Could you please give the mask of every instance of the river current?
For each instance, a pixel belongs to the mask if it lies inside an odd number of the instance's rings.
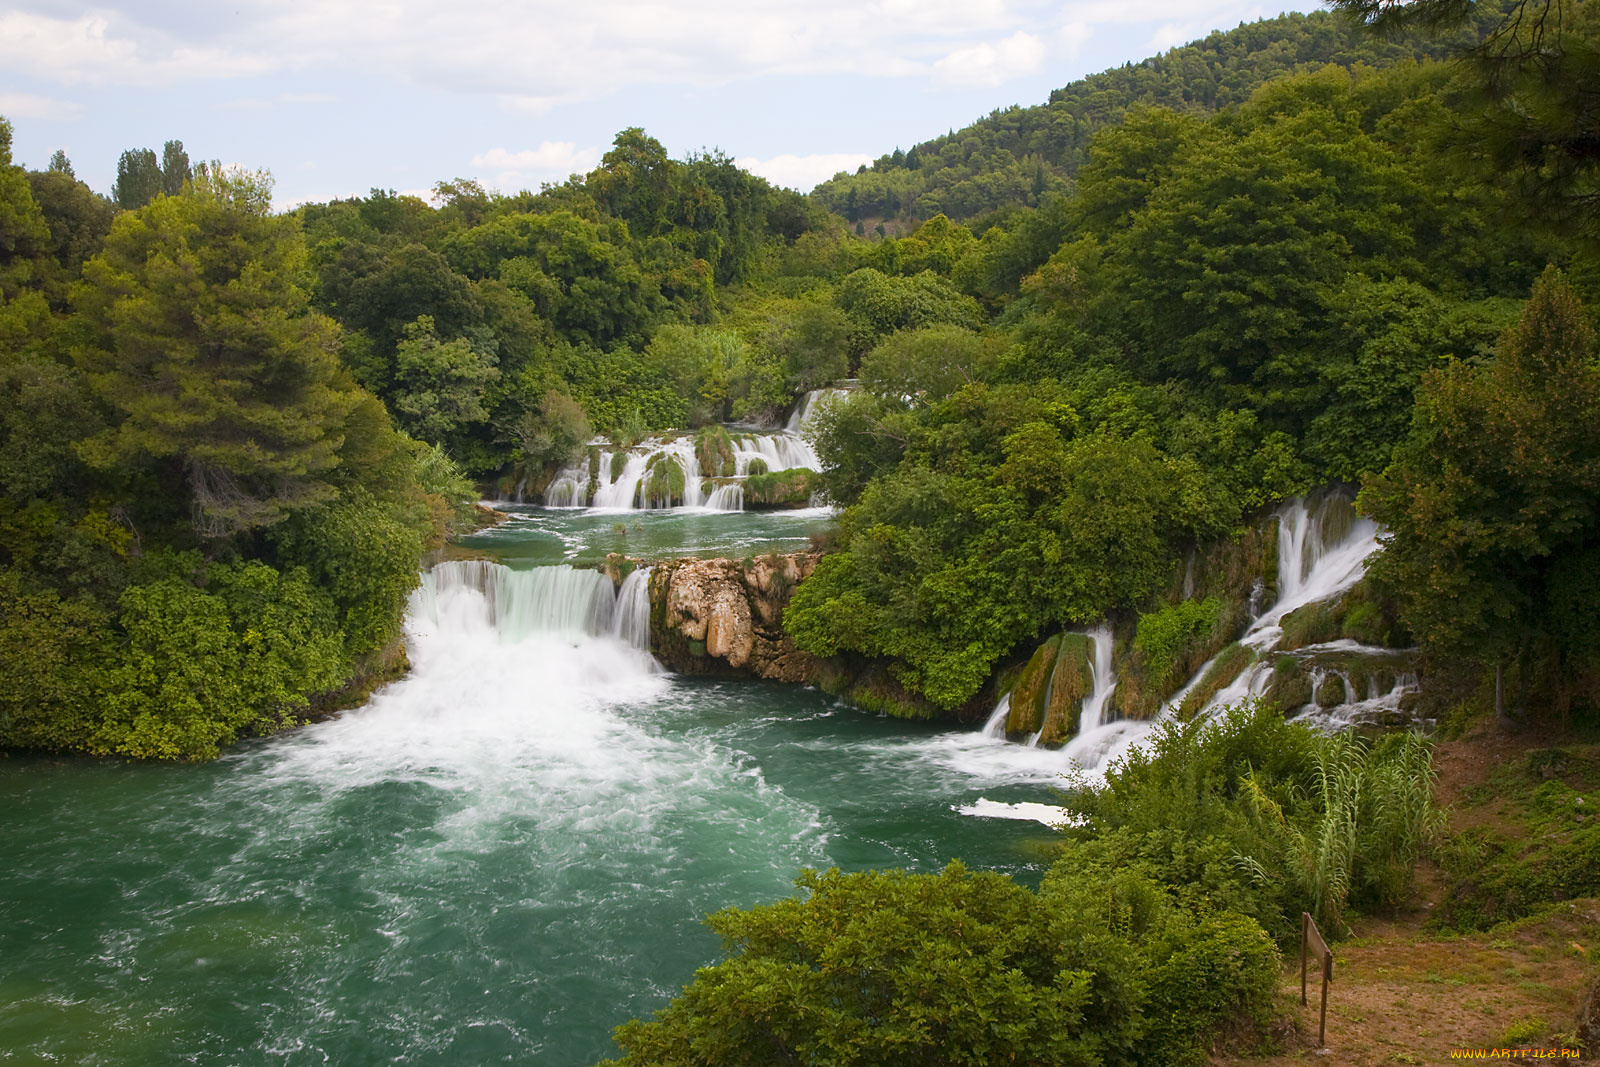
[[[981,804],[1049,804],[1062,756],[1006,744],[979,731],[896,721],[860,712],[814,690],[753,682],[712,682],[664,674],[615,617],[496,600],[445,564],[416,597],[408,630],[413,672],[356,711],[241,747],[210,765],[174,766],[19,757],[0,760],[5,839],[0,891],[0,1061],[87,1064],[587,1064],[613,1053],[611,1027],[658,1009],[720,951],[700,920],[717,908],[784,897],[800,867],[938,869],[953,858],[1036,882],[1054,834],[1035,822],[974,817]],[[524,508],[509,525],[468,540],[525,577],[509,582],[528,596],[571,597],[569,565],[612,552],[745,555],[802,547],[825,514],[675,513],[617,515]]]

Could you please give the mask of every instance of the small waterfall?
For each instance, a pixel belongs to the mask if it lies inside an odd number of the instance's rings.
[[[645,651],[649,651],[649,624],[650,620],[649,581],[652,568],[644,567],[633,571],[625,578],[617,595],[612,631],[616,637],[633,647]]]
[[[1110,628],[1103,625],[1087,632],[1095,646],[1091,666],[1092,689],[1090,693],[1084,698],[1081,709],[1078,734],[1082,735],[1105,725],[1105,716],[1117,683],[1112,664],[1113,644]]]
[[[758,459],[763,461],[770,472],[800,468],[821,470],[821,462],[812,446],[802,437],[790,430],[774,434],[748,435],[734,438],[736,473],[742,477],[747,475],[752,461]]]
[[[580,477],[571,470],[562,470],[546,489],[543,500],[545,507],[560,508],[584,507],[587,499],[587,469],[585,468]]]
[[[1226,705],[1265,694],[1274,679],[1273,653],[1282,636],[1282,619],[1297,608],[1341,596],[1363,578],[1367,559],[1378,550],[1378,525],[1355,514],[1348,496],[1333,493],[1318,500],[1295,499],[1277,510],[1279,595],[1270,608],[1255,618],[1239,641],[1253,652],[1252,660],[1210,698],[1196,714],[1207,715]],[[1167,703],[1155,721],[1104,720],[1116,682],[1111,669],[1111,634],[1103,626],[1089,633],[1094,640],[1092,691],[1082,704],[1079,731],[1061,751],[1064,761],[1092,772],[1101,770],[1144,739],[1160,720],[1175,716],[1187,695],[1203,682],[1222,653],[1205,663]],[[1389,691],[1359,700],[1345,674],[1346,702],[1325,713],[1332,722],[1351,721],[1397,711],[1403,697],[1417,688],[1415,674],[1400,673]],[[1393,656],[1395,649],[1368,649],[1351,641],[1339,641],[1290,653],[1298,657],[1314,651]],[[998,709],[984,727],[983,736],[1003,738],[1005,718]],[[1252,614],[1259,610],[1260,582],[1251,597]],[[1008,712],[1009,695],[1001,700]]]
[[[590,443],[597,457],[592,467],[588,454],[577,463],[558,472],[544,493],[543,502],[546,507],[590,507],[597,510],[623,511],[664,509],[677,506],[718,511],[743,511],[743,486],[737,483],[716,485],[708,493],[693,437],[683,436],[672,438],[652,438],[629,450],[618,450],[602,441]],[[799,436],[783,431],[758,433],[736,432],[729,435],[734,447],[735,478],[741,481],[749,475],[751,464],[759,458],[771,472],[799,468],[820,470],[821,463],[812,447]],[[650,491],[652,463],[675,462],[683,475],[682,498],[676,501]],[[595,492],[590,500],[591,470],[594,474]]]
[[[835,400],[849,395],[850,390],[838,388],[825,388],[806,392],[797,403],[785,427],[787,433],[798,436],[806,429],[819,410],[818,401]]]
[[[982,736],[1004,740],[1006,732],[1005,727],[1010,711],[1011,702],[1010,693],[1005,693],[1000,699],[994,711],[986,722],[982,730]]]
[[[618,601],[611,581],[598,572],[557,565],[517,571],[485,560],[443,562],[424,574],[410,604],[412,619],[437,631],[491,630],[503,642],[515,642],[536,634],[554,635],[573,640],[611,634]]]
[[[599,458],[600,482],[591,505],[597,509],[620,510],[631,510],[638,492],[639,483],[644,476],[648,455],[640,453],[622,453],[625,457],[623,466],[615,479],[610,478],[616,452],[602,451]]]

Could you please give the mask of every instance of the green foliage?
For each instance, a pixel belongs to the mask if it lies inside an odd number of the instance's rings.
[[[464,337],[442,342],[435,332],[433,319],[425,314],[406,327],[396,350],[395,388],[392,392],[392,406],[403,427],[414,437],[438,445],[486,420],[488,412],[484,402],[486,391],[500,376],[495,353],[477,350]]]
[[[895,469],[872,480],[840,520],[840,551],[798,589],[784,623],[801,647],[824,656],[843,650],[896,659],[898,681],[944,708],[958,707],[976,693],[997,659],[1040,630],[1092,623],[1114,608],[1139,602],[1167,581],[1177,540],[1215,529],[1207,493],[1184,488],[1189,478],[1204,484],[1200,471],[1174,462],[1141,438],[1125,439],[1111,433],[1077,435],[1078,415],[1053,382],[1031,386],[969,387],[921,412],[908,426],[907,450]],[[870,401],[850,400],[822,423],[817,442],[831,471],[846,463],[865,465],[859,440],[843,440],[838,428],[871,412]]]
[[[1209,639],[1221,616],[1223,604],[1215,597],[1202,600],[1185,600],[1172,604],[1165,604],[1153,612],[1140,615],[1132,646],[1144,669],[1156,688],[1164,692],[1173,692],[1180,679],[1175,676],[1182,671],[1194,644]]]
[[[142,467],[164,481],[171,496],[191,502],[197,532],[211,539],[281,522],[294,510],[333,498],[328,475],[337,464],[344,417],[354,402],[353,390],[337,370],[337,325],[308,309],[308,299],[298,283],[305,253],[294,219],[267,214],[266,189],[254,175],[218,173],[183,196],[159,198],[141,210],[118,215],[103,252],[84,265],[86,284],[74,296],[88,333],[76,356],[96,396],[115,414],[114,425],[82,445],[84,457],[99,468]]]
[[[1595,648],[1583,613],[1569,610],[1568,591],[1585,589],[1600,497],[1600,456],[1592,428],[1600,414],[1600,377],[1592,328],[1566,281],[1553,269],[1540,278],[1518,324],[1503,335],[1495,359],[1481,365],[1458,360],[1428,374],[1419,391],[1411,436],[1396,449],[1393,464],[1364,488],[1360,503],[1393,532],[1388,549],[1372,568],[1373,577],[1395,596],[1406,625],[1434,655],[1492,664],[1515,660],[1548,676],[1547,689],[1558,706],[1571,698],[1571,687],[1595,669]]]
[[[682,465],[676,457],[666,453],[657,453],[651,457],[639,486],[640,506],[647,508],[667,508],[681,505],[685,499],[686,476]]]
[[[582,406],[562,392],[553,389],[547,392],[537,408],[525,411],[516,424],[514,434],[524,462],[530,469],[557,468],[574,463],[594,434]]]
[[[1464,931],[1480,930],[1533,915],[1555,903],[1600,894],[1600,828],[1594,824],[1593,810],[1600,801],[1600,777],[1591,749],[1531,749],[1525,757],[1500,767],[1482,793],[1465,797],[1461,806],[1491,805],[1501,814],[1511,813],[1513,822],[1502,831],[1480,825],[1449,836],[1439,848],[1439,862],[1445,876],[1445,895],[1431,922],[1443,928]]]
[[[1159,725],[1149,741],[1108,772],[1104,788],[1075,787],[1066,803],[1086,821],[1069,831],[1078,864],[1130,865],[1175,888],[1184,900],[1214,902],[1252,916],[1281,941],[1297,935],[1300,911],[1310,911],[1331,931],[1340,930],[1347,907],[1391,906],[1406,899],[1415,862],[1441,831],[1441,817],[1432,800],[1431,745],[1419,735],[1401,733],[1372,744],[1347,735],[1327,735],[1298,722],[1287,722],[1273,705],[1255,703],[1192,722],[1169,720]]]
[[[306,693],[334,688],[344,665],[328,595],[312,588],[303,570],[282,575],[258,561],[231,567],[210,567],[215,593],[176,576],[128,588],[121,597],[120,629],[127,635],[105,675],[104,714],[85,737],[72,737],[68,743],[92,752],[150,758],[208,759],[243,733],[266,733],[293,724],[295,713],[307,707]]]
[[[142,207],[164,192],[164,179],[156,154],[151,149],[130,149],[123,152],[118,163],[113,196],[119,207],[125,210],[134,210]]]
[[[908,277],[893,277],[871,268],[862,268],[847,275],[837,286],[835,300],[847,316],[850,326],[848,345],[853,366],[869,350],[898,330],[942,324],[977,329],[983,320],[975,301],[961,293],[947,280],[927,270]]]
[[[305,569],[318,588],[330,591],[344,638],[346,658],[350,661],[379,650],[399,637],[402,614],[409,594],[416,587],[419,559],[428,539],[425,525],[358,487],[329,504],[303,510],[273,533],[278,551],[285,562]]]
[[[1094,883],[1058,865],[1037,896],[1002,877],[951,865],[939,874],[804,872],[796,883],[808,895],[748,910],[725,909],[708,921],[724,942],[727,959],[700,971],[682,995],[650,1021],[628,1022],[615,1033],[625,1055],[614,1064],[765,1064],[787,1062],[882,1064],[1025,1062],[1035,1064],[1197,1064],[1222,1025],[1263,1022],[1276,979],[1277,951],[1258,926],[1243,917],[1225,914],[1196,920],[1177,910],[1154,884],[1130,874]]]
[[[774,306],[756,331],[756,342],[782,369],[785,382],[791,392],[800,393],[825,386],[848,375],[850,322],[842,310],[831,304],[807,300],[798,300]]]
[[[1098,73],[1051,92],[1047,104],[1001,108],[970,126],[916,145],[907,153],[883,155],[861,174],[842,173],[819,185],[812,197],[850,221],[886,217],[929,219],[941,213],[957,220],[1004,217],[1008,212],[1039,206],[1079,174],[1104,136],[1142,108],[1159,107],[1199,117],[1242,104],[1261,86],[1286,75],[1332,63],[1348,68],[1363,64],[1380,68],[1427,57],[1442,58],[1475,39],[1470,29],[1440,38],[1413,34],[1393,39],[1371,37],[1329,13],[1287,14],[1220,31],[1148,59]],[[1498,9],[1492,9],[1484,24],[1498,20]]]
[[[754,461],[743,484],[743,499],[746,508],[800,508],[809,506],[813,495],[818,490],[819,480],[814,472],[804,468],[771,472],[757,470]]]
[[[983,377],[987,354],[981,338],[971,330],[949,324],[896,331],[861,359],[859,376],[865,388],[887,400],[931,401],[946,398],[958,389]]]

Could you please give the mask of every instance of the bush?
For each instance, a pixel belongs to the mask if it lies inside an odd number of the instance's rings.
[[[1420,735],[1398,734],[1371,744],[1346,735],[1325,735],[1299,722],[1286,722],[1272,705],[1258,702],[1226,710],[1216,718],[1160,724],[1148,743],[1109,771],[1103,789],[1075,788],[1066,803],[1085,820],[1068,832],[1076,847],[1107,867],[1131,860],[1184,897],[1211,897],[1254,917],[1280,940],[1296,936],[1300,911],[1311,911],[1330,933],[1340,930],[1349,904],[1393,905],[1410,893],[1410,870],[1439,833],[1440,815],[1432,800],[1431,746]]]
[[[1133,650],[1143,664],[1146,674],[1160,692],[1172,693],[1182,681],[1181,674],[1195,646],[1208,641],[1221,616],[1222,604],[1215,596],[1201,600],[1185,600],[1175,604],[1164,605],[1156,611],[1140,616],[1133,643]]]
[[[1153,881],[1131,870],[1094,878],[1058,864],[1037,895],[994,873],[971,873],[954,863],[939,874],[804,872],[796,884],[809,895],[751,909],[726,908],[708,921],[723,939],[727,959],[700,970],[683,994],[652,1020],[628,1022],[616,1031],[624,1065],[757,1065],[806,1063],[895,1065],[1025,1063],[1039,1065],[1204,1063],[1204,1050],[1222,1026],[1263,1022],[1277,976],[1277,951],[1258,924],[1229,912],[1194,920]]]

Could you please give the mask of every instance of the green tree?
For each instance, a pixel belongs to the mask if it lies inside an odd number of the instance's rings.
[[[132,210],[144,206],[164,192],[165,182],[160,163],[152,149],[129,149],[123,152],[119,160],[113,194],[113,198],[123,210]]]
[[[832,304],[803,300],[772,311],[757,331],[758,343],[783,369],[786,384],[792,392],[799,393],[822,387],[847,376],[849,367],[848,348],[849,322],[843,312]]]
[[[169,140],[164,144],[161,163],[162,191],[169,196],[174,196],[181,192],[185,183],[193,177],[188,154],[179,140]]]
[[[796,884],[806,895],[751,909],[725,908],[707,921],[724,941],[726,959],[700,971],[682,994],[652,1020],[626,1023],[614,1035],[625,1054],[613,1067],[811,1063],[895,1067],[932,1063],[1197,1067],[1207,1062],[1207,1048],[1227,1026],[1248,1034],[1269,1018],[1278,963],[1277,951],[1260,927],[1246,917],[1215,908],[1197,919],[1176,906],[1160,886],[1131,870],[1082,872],[1058,863],[1036,894],[997,874],[971,872],[954,862],[939,874],[803,872]]]
[[[49,229],[34,199],[25,172],[11,161],[12,128],[9,122],[0,117],[0,301],[11,299],[34,277],[36,261],[48,246]]]
[[[501,377],[494,353],[480,350],[463,337],[442,342],[435,332],[433,319],[425,314],[406,327],[396,352],[395,384],[390,397],[398,419],[413,437],[432,443],[442,443],[487,420],[489,412],[485,404],[485,392]]]
[[[63,174],[70,178],[75,178],[74,170],[64,150],[58,148],[53,153],[48,163],[47,170],[52,173],[58,173]]]
[[[945,398],[961,387],[982,378],[988,358],[985,342],[973,331],[957,326],[940,324],[892,334],[863,358],[858,372],[863,386],[881,397],[894,400],[905,398],[923,402]]]
[[[1400,603],[1403,620],[1430,653],[1440,658],[1519,668],[1525,683],[1545,677],[1558,705],[1571,699],[1571,685],[1598,665],[1600,639],[1591,610],[1579,607],[1600,591],[1595,575],[1596,537],[1600,530],[1600,445],[1592,429],[1600,417],[1600,375],[1593,330],[1568,284],[1552,267],[1539,279],[1517,325],[1503,335],[1495,358],[1482,365],[1458,359],[1423,377],[1410,436],[1396,448],[1390,467],[1365,485],[1360,505],[1392,531],[1387,548],[1371,570]]]
[[[196,531],[209,539],[280,522],[296,509],[331,499],[335,492],[326,477],[337,464],[344,420],[357,394],[337,368],[338,326],[312,311],[300,283],[306,252],[294,219],[270,214],[270,178],[256,173],[214,172],[184,196],[160,198],[144,209],[117,217],[103,252],[84,265],[87,284],[75,296],[87,331],[77,358],[93,389],[115,416],[114,426],[82,443],[84,457],[102,469],[146,466],[178,498],[190,501]]]

